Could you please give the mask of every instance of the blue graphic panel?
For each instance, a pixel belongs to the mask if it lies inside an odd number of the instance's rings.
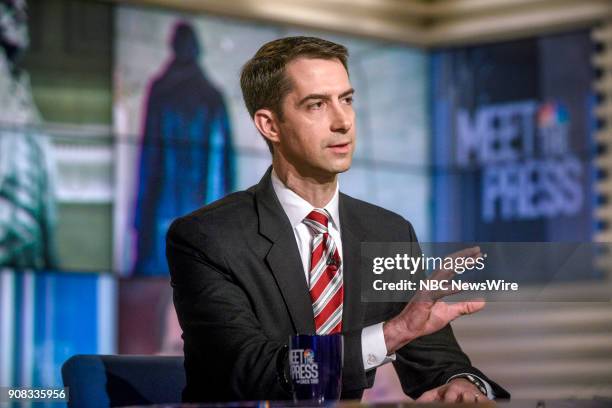
[[[0,343],[0,384],[4,386],[34,386],[49,387],[62,385],[60,370],[63,363],[74,354],[114,353],[115,349],[115,311],[116,305],[115,282],[112,275],[41,272],[3,270],[0,274]]]

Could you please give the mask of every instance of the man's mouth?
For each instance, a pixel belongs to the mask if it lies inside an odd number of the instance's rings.
[[[328,148],[332,149],[335,153],[347,153],[350,149],[350,142],[345,142],[341,143],[338,143],[333,145],[329,145]]]

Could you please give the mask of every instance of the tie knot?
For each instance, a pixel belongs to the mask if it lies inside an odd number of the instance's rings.
[[[321,234],[328,232],[328,228],[329,214],[325,209],[321,209],[315,208],[304,218],[303,222],[317,233]]]

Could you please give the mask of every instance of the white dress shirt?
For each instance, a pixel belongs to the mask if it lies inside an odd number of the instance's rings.
[[[284,185],[272,169],[272,185],[283,209],[287,215],[292,226],[302,262],[306,283],[308,283],[310,265],[312,232],[302,221],[315,207]],[[363,328],[361,333],[363,366],[366,371],[391,361],[395,360],[395,355],[388,356],[383,331],[383,322]],[[330,201],[323,207],[330,215],[328,230],[338,249],[341,261],[343,257],[343,249],[342,245],[339,212],[339,187],[337,186],[334,194]]]
[[[308,288],[311,251],[312,232],[302,221],[315,207],[287,187],[278,177],[273,169],[271,173],[272,185],[282,207],[291,223],[302,262],[306,283]],[[383,327],[383,322],[363,328],[361,333],[363,366],[366,371],[395,360],[395,354],[388,355],[384,338]],[[328,226],[328,231],[337,246],[341,261],[343,257],[339,211],[339,185],[337,185],[335,193],[329,202],[323,208],[331,215]],[[475,376],[483,382],[487,390],[487,397],[493,400],[494,396],[491,386],[479,377]],[[449,382],[452,378],[463,375],[459,374],[449,379]]]

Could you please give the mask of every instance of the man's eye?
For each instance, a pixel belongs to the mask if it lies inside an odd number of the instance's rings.
[[[353,97],[351,95],[350,97],[346,97],[344,100],[346,104],[351,105],[352,105],[353,101]]]
[[[323,102],[321,101],[310,104],[309,107],[311,109],[318,109],[322,107],[323,106]]]

